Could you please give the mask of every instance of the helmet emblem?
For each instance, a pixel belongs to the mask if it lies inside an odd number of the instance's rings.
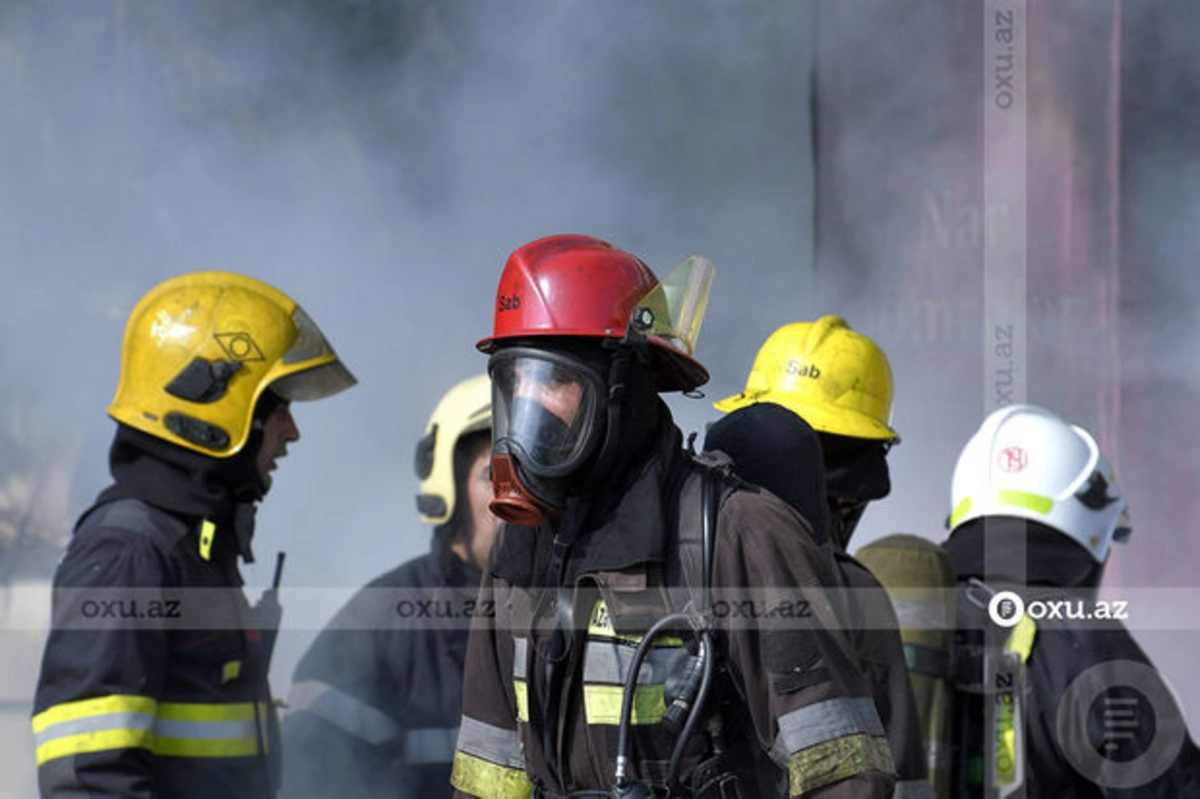
[[[264,355],[248,332],[227,332],[225,333],[215,333],[214,337],[225,353],[231,359],[245,362],[266,360]]]
[[[1028,465],[1028,452],[1019,446],[1009,446],[997,454],[997,464],[1002,471],[1011,473],[1020,472]]]

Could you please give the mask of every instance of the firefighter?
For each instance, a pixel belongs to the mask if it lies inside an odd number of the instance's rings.
[[[415,467],[421,482],[416,504],[423,522],[435,525],[431,550],[375,579],[355,595],[318,636],[296,667],[283,728],[286,757],[284,793],[290,799],[325,797],[448,797],[450,768],[461,712],[462,679],[469,621],[481,578],[499,523],[487,507],[492,493],[490,478],[491,384],[485,373],[456,384],[439,401],[416,448]]]
[[[851,329],[839,316],[827,315],[813,322],[792,323],[775,330],[759,349],[744,391],[713,404],[728,414],[711,425],[706,435],[705,448],[723,451],[733,459],[740,477],[774,492],[809,518],[831,520],[827,527],[813,526],[819,543],[828,536],[847,590],[850,639],[868,677],[874,702],[887,733],[898,776],[895,797],[931,797],[919,712],[911,688],[897,619],[886,593],[869,570],[846,552],[851,536],[869,501],[888,495],[891,488],[886,453],[900,438],[891,426],[893,383],[891,368],[883,351],[869,338]]]
[[[809,536],[803,517],[769,493],[722,483],[721,502],[692,503],[689,457],[660,392],[693,390],[708,380],[707,370],[691,356],[711,265],[693,256],[661,283],[641,260],[596,238],[563,234],[528,243],[511,254],[500,277],[492,335],[478,343],[488,359],[493,388],[493,511],[505,521],[479,595],[496,617],[473,619],[464,684],[464,711],[451,778],[458,795],[498,799],[521,797],[693,796],[890,797],[895,771],[879,721],[823,587],[834,583],[832,558]],[[716,532],[704,539],[707,574],[677,548],[696,526]],[[687,604],[680,603],[672,575],[689,575]],[[789,623],[767,623],[790,605]]]
[[[237,559],[251,562],[254,509],[268,492],[277,462],[301,436],[291,412],[292,400],[320,400],[356,383],[312,319],[289,296],[253,278],[224,272],[196,272],[169,279],[148,292],[135,307],[126,325],[118,386],[108,414],[118,423],[109,458],[113,482],[80,518],[54,578],[53,616],[35,695],[32,724],[36,740],[39,788],[42,797],[269,797],[277,784],[278,732],[268,686],[269,651],[278,619],[277,603],[247,603]]]
[[[1017,404],[991,412],[964,447],[953,472],[949,539],[944,544],[967,601],[959,600],[960,615],[957,699],[956,797],[988,796],[982,779],[1012,795],[1019,786],[1028,797],[1200,797],[1200,757],[1169,689],[1111,607],[1104,611],[1094,600],[1113,542],[1125,542],[1131,533],[1126,499],[1112,467],[1090,433],[1041,407]],[[962,613],[978,605],[978,616],[988,614],[992,598],[1010,589],[1030,611],[1034,602],[1059,602],[1066,612],[1033,616],[996,602],[991,619],[966,619]],[[990,734],[979,687],[993,684],[1018,685],[1003,700],[1012,712],[992,714]],[[1001,642],[993,661],[1011,662],[1013,678],[986,680],[982,655],[993,637]],[[984,746],[983,736],[995,734],[995,746]]]

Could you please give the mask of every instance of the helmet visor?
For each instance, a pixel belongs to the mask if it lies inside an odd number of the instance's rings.
[[[561,476],[574,470],[591,452],[600,402],[601,381],[593,370],[573,358],[539,350],[512,348],[495,353],[490,360],[489,367],[493,389],[494,450],[512,452],[527,470],[545,476]]]

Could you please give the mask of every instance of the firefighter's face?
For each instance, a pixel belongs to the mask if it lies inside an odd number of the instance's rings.
[[[278,459],[287,456],[287,444],[300,440],[300,433],[287,403],[281,403],[263,421],[263,432],[262,443],[256,457],[256,465],[260,476],[265,486],[269,488],[272,482],[271,472],[276,468]]]
[[[573,424],[579,412],[584,388],[578,378],[565,369],[559,368],[550,369],[548,374],[543,370],[535,370],[531,363],[518,364],[514,372],[514,397],[528,399],[538,403],[568,426]]]
[[[493,496],[493,490],[491,476],[491,448],[489,439],[487,445],[480,448],[472,462],[466,484],[466,492],[470,510],[471,534],[469,540],[469,559],[481,569],[486,569],[492,547],[501,522],[488,508]]]

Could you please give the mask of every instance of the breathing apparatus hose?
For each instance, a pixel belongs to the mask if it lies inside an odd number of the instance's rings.
[[[666,779],[668,786],[674,785],[677,779],[680,762],[687,742],[702,714],[705,702],[712,682],[714,670],[714,642],[711,630],[704,629],[699,632],[701,644],[700,656],[704,665],[699,688],[671,754]]]
[[[640,670],[655,638],[661,635],[666,628],[672,625],[691,625],[692,617],[685,613],[677,612],[666,615],[651,626],[637,646],[625,682],[619,724],[615,777],[617,791],[625,791],[633,787],[627,773],[629,758],[629,734],[634,696]],[[668,785],[675,781],[680,759],[688,737],[698,721],[713,675],[713,646],[712,635],[709,630],[701,630],[699,634],[701,645],[700,655],[703,665],[700,687],[672,752],[667,777]]]

